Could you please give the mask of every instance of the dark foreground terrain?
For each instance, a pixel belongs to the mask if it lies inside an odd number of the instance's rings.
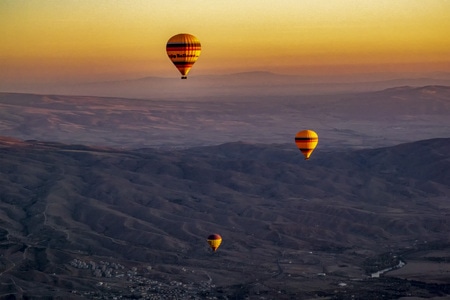
[[[294,145],[231,143],[213,146],[166,151],[152,149],[122,150],[0,138],[0,296],[5,299],[316,299],[449,299],[450,292],[450,139],[431,139],[385,148],[344,151],[317,149],[310,161],[305,161]],[[209,233],[222,234],[223,242],[217,253],[212,253],[205,242]]]

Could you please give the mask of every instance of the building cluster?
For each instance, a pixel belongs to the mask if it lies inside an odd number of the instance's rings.
[[[90,261],[86,262],[78,259],[74,259],[69,263],[73,268],[90,270],[92,275],[100,279],[104,277],[103,281],[98,281],[95,291],[80,291],[74,290],[72,293],[81,295],[87,298],[94,299],[186,299],[222,299],[215,296],[215,286],[208,281],[204,281],[199,283],[185,283],[178,281],[162,282],[149,278],[149,272],[153,269],[149,265],[141,271],[148,271],[144,277],[135,266],[129,269],[118,263],[101,261],[99,262]]]
[[[70,263],[70,265],[76,268],[81,269],[87,269],[92,270],[93,276],[98,277],[104,277],[108,278],[115,277],[124,277],[125,275],[124,271],[125,267],[120,264],[101,261],[98,263],[92,261],[86,262],[82,261],[78,259],[73,259]],[[126,273],[131,275],[136,274],[137,268],[133,267],[132,269],[126,272]]]

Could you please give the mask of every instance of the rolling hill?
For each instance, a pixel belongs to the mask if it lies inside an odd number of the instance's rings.
[[[2,298],[51,297],[60,299],[97,298],[147,299],[178,298],[204,299],[208,297],[220,299],[347,299],[353,295],[360,299],[405,299],[409,296],[428,298],[450,296],[450,237],[450,138],[430,139],[371,149],[318,148],[308,162],[291,144],[236,142],[208,146],[173,149],[142,148],[130,149],[23,140],[5,137],[0,139],[0,217],[0,294]],[[207,235],[214,232],[222,234],[223,242],[217,253],[212,254],[206,243]],[[402,261],[406,265],[379,278],[372,278],[370,274],[389,268],[398,268]]]

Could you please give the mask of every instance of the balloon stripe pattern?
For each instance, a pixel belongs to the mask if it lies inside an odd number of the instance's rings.
[[[298,132],[295,137],[295,142],[299,150],[301,151],[307,161],[309,159],[311,154],[316,147],[318,143],[318,137],[317,133],[311,130],[304,130]]]
[[[182,75],[181,79],[186,79],[189,72],[193,65],[197,60],[200,55],[201,51],[201,44],[199,40],[194,36],[190,34],[182,33],[184,34],[178,34],[174,36],[169,39],[166,45],[166,51],[169,58]]]
[[[220,245],[222,241],[222,237],[218,234],[212,234],[208,236],[207,241],[210,247],[213,251],[214,252],[217,250]]]

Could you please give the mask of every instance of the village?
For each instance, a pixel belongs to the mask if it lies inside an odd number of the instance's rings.
[[[95,290],[90,291],[72,290],[72,293],[90,299],[150,299],[154,300],[161,299],[226,299],[224,298],[215,296],[215,285],[209,281],[205,281],[198,283],[183,283],[178,281],[162,282],[148,278],[149,272],[153,268],[150,266],[144,267],[140,270],[136,267],[128,268],[118,263],[102,261],[98,262],[90,261],[84,261],[77,259],[73,259],[69,264],[73,268],[88,270],[94,278],[98,278]]]

